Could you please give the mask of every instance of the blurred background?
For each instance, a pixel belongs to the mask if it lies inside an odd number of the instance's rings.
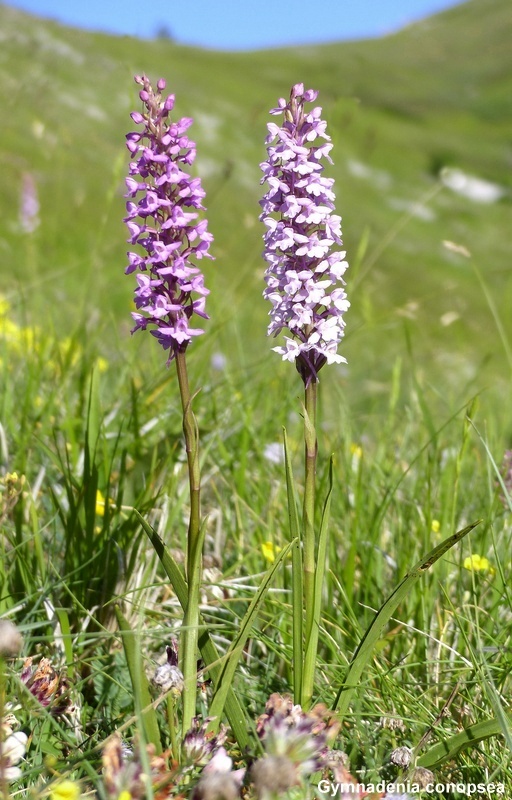
[[[297,81],[316,89],[334,146],[328,175],[334,177],[348,260],[347,289],[351,303],[343,352],[349,366],[325,371],[325,382],[335,385],[336,408],[347,399],[356,418],[363,420],[387,408],[395,369],[417,381],[441,415],[450,414],[477,394],[508,423],[508,406],[501,401],[508,388],[511,368],[510,309],[512,294],[510,260],[512,60],[509,0],[470,0],[456,5],[444,2],[306,3],[253,4],[249,12],[234,3],[200,3],[191,8],[154,3],[145,8],[126,3],[25,2],[0,6],[2,126],[0,132],[2,178],[0,238],[0,289],[16,319],[39,325],[61,337],[79,333],[110,363],[129,363],[161,371],[164,359],[152,337],[129,336],[134,278],[125,275],[124,181],[129,161],[124,142],[138,98],[132,75],[144,72],[153,80],[163,77],[176,97],[175,115],[195,118],[191,133],[199,148],[195,168],[203,180],[215,261],[203,265],[210,290],[208,334],[193,342],[192,369],[202,372],[221,356],[240,388],[263,368],[281,380],[290,374],[266,341],[267,306],[263,298],[262,226],[259,221],[260,171],[269,112]]]

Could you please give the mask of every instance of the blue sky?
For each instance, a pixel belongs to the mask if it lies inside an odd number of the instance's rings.
[[[458,4],[457,0],[308,0],[275,0],[268,2],[261,0],[146,0],[31,0],[7,0],[7,4],[38,15],[51,18],[73,26],[112,33],[134,35],[151,39],[160,28],[166,28],[177,42],[218,49],[250,49],[284,45],[294,45],[379,36],[392,32],[412,22]]]

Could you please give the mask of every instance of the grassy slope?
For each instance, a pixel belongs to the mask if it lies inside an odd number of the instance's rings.
[[[29,309],[51,317],[59,330],[83,318],[110,340],[119,326],[125,329],[131,291],[130,279],[122,280],[125,233],[119,221],[123,213],[124,133],[130,128],[129,111],[136,106],[135,71],[165,77],[177,97],[177,113],[196,117],[194,133],[199,145],[198,168],[205,177],[217,263],[208,268],[213,325],[222,328],[225,348],[241,325],[248,334],[239,345],[244,362],[259,360],[264,344],[266,308],[261,296],[261,227],[257,221],[262,143],[270,106],[298,79],[318,88],[333,140],[339,211],[343,214],[346,245],[354,268],[348,282],[353,304],[346,347],[354,377],[387,382],[390,369],[385,365],[404,352],[404,307],[418,359],[431,362],[430,379],[450,382],[458,393],[461,375],[494,383],[505,369],[488,308],[469,262],[442,249],[442,240],[453,240],[470,248],[504,315],[512,297],[508,266],[509,198],[488,207],[436,188],[439,169],[448,164],[508,186],[511,68],[509,8],[506,0],[473,1],[380,40],[264,52],[230,54],[195,50],[163,41],[153,42],[83,33],[1,7],[0,92],[4,123],[0,132],[0,152],[4,187],[0,207],[3,221],[0,243],[3,292],[20,293]],[[36,259],[16,229],[21,172],[34,172],[41,196],[43,224],[36,235]],[[410,218],[401,208],[431,195],[432,221]],[[355,253],[365,231],[370,243],[360,271],[355,270]],[[353,160],[377,172],[364,179],[350,173]],[[439,323],[443,314],[454,311],[460,318],[447,329]],[[454,361],[464,366],[460,376],[452,371]],[[478,365],[491,360],[484,373]]]

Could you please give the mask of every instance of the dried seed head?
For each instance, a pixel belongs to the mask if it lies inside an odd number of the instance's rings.
[[[409,779],[410,783],[414,783],[418,784],[424,790],[429,784],[433,784],[435,781],[435,777],[434,773],[427,769],[422,767],[416,767],[411,774]]]
[[[167,663],[156,668],[152,679],[154,684],[161,688],[164,693],[169,691],[176,697],[180,696],[184,687],[184,680],[182,672],[179,668]]]
[[[405,746],[401,746],[392,751],[390,758],[391,763],[397,766],[405,768],[409,766],[411,762],[412,758],[412,750]]]
[[[398,730],[405,733],[406,728],[405,724],[402,719],[395,717],[381,717],[380,722],[381,727],[389,730],[394,731]]]

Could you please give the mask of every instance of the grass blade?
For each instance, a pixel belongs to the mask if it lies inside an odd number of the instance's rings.
[[[156,712],[152,705],[148,682],[141,659],[140,647],[138,643],[138,637],[132,629],[118,606],[115,606],[115,613],[122,636],[122,640],[134,695],[136,712],[140,714],[141,722],[143,726],[146,740],[154,745],[158,754],[162,751]]]
[[[413,568],[403,579],[377,613],[364,635],[355,653],[351,663],[344,683],[339,690],[334,706],[343,715],[347,712],[353,692],[358,688],[361,677],[371,657],[376,644],[384,627],[390,619],[396,608],[408,593],[412,585],[423,576],[430,567],[450,549],[474,529],[482,520],[478,520],[457,532],[443,541],[418,562]]]
[[[293,660],[294,669],[292,675],[293,683],[294,701],[297,705],[301,703],[303,664],[303,592],[302,569],[302,558],[297,498],[286,429],[283,429],[288,512],[290,531],[290,538],[292,542],[292,621],[293,631],[292,638]]]
[[[329,484],[328,491],[324,505],[318,541],[314,590],[314,602],[311,628],[307,633],[303,683],[304,694],[303,700],[308,707],[313,694],[315,670],[317,659],[317,655],[323,592],[325,571],[327,555],[327,543],[330,515],[330,510],[333,485],[333,460],[331,456],[329,471]]]
[[[63,644],[65,654],[68,676],[73,679],[75,670],[71,629],[68,613],[65,608],[55,608],[55,612],[59,622],[61,633],[60,637]]]
[[[99,379],[97,371],[93,370],[91,375],[88,402],[86,434],[86,443],[90,459],[92,460],[96,451],[100,433],[101,425],[101,411]]]
[[[211,728],[215,729],[218,727],[228,694],[231,689],[235,672],[239,661],[257,615],[277,570],[280,566],[284,558],[286,558],[294,542],[285,547],[277,556],[272,566],[267,572],[248,608],[241,622],[239,633],[228,649],[223,666],[217,679],[215,685],[214,695],[209,710],[209,716],[215,718]]]

